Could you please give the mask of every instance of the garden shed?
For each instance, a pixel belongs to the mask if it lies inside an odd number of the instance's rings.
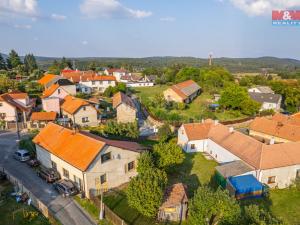
[[[230,193],[236,197],[236,199],[255,198],[257,198],[262,197],[264,188],[263,184],[262,184],[252,175],[243,175],[245,176],[241,176],[233,177],[229,178],[228,181],[226,188],[228,189]]]
[[[165,221],[182,221],[186,220],[187,214],[188,200],[186,192],[185,187],[182,183],[178,183],[173,185],[166,189],[164,196],[163,202],[160,208],[159,209],[158,216],[158,220]]]

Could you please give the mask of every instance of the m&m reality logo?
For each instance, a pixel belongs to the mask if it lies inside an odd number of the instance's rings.
[[[276,26],[300,26],[300,10],[273,10],[272,13],[272,24]]]

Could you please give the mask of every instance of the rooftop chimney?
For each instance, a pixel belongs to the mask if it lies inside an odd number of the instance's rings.
[[[218,125],[219,121],[218,120],[214,120],[214,125]]]
[[[271,145],[275,144],[275,139],[272,137],[270,140],[269,144]]]
[[[229,127],[229,132],[232,133],[233,133],[234,129],[233,127]]]
[[[201,123],[204,123],[204,119],[203,120],[202,118]]]

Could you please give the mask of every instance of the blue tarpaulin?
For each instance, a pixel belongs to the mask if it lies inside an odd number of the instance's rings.
[[[229,180],[232,185],[236,191],[236,195],[253,193],[256,192],[263,191],[263,185],[252,175],[243,175],[245,176],[230,177]]]

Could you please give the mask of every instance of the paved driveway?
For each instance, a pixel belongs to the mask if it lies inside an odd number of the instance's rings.
[[[95,224],[85,212],[74,203],[73,199],[69,198],[64,198],[57,194],[57,193],[53,188],[51,184],[48,184],[43,180],[38,177],[35,172],[24,163],[19,162],[13,159],[12,155],[17,148],[16,141],[17,137],[16,133],[10,132],[0,132],[0,167],[3,167],[10,173],[21,181],[23,182],[24,186],[32,192],[36,196],[45,204],[49,206],[61,223],[65,225],[93,225]]]

